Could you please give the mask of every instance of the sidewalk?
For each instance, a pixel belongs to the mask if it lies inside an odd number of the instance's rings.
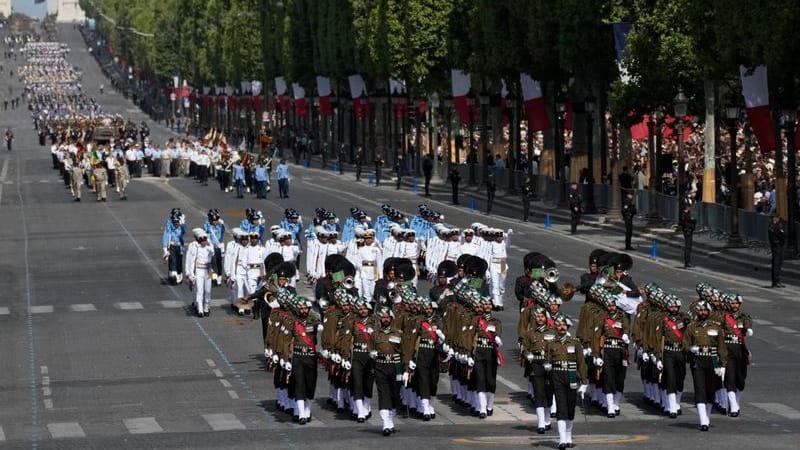
[[[766,275],[768,284],[771,264],[771,254],[768,245],[743,248],[727,248],[727,240],[713,236],[709,231],[697,230],[694,235],[693,246],[693,256],[706,255],[733,265],[752,266]],[[656,228],[647,228],[647,217],[637,217],[634,222],[634,239],[638,241],[644,240],[648,243],[647,247],[639,245],[636,250],[652,256],[652,244],[655,240],[656,256],[663,259],[669,253],[669,258],[679,260],[681,268],[684,244],[683,234],[675,231],[675,224],[665,223]],[[578,229],[578,235],[587,235],[587,241],[600,237],[607,245],[612,240],[621,242],[624,235],[624,224],[621,217],[607,214],[584,214]],[[564,227],[567,231],[570,221],[569,212],[564,208],[548,205],[541,201],[532,201],[529,222],[545,224],[548,217],[552,228]],[[462,179],[459,190],[459,203],[462,208],[474,210],[476,214],[484,214],[486,210],[486,193],[481,186],[470,186]],[[493,214],[522,220],[522,203],[519,195],[510,195],[499,190],[494,201]],[[430,186],[431,198],[450,203],[452,195],[449,183],[434,177]],[[401,190],[415,192],[424,199],[424,179],[420,177],[403,176]],[[782,280],[800,279],[800,259],[789,259],[787,255],[782,272]],[[396,181],[391,172],[382,171],[381,186],[394,189]],[[372,167],[364,168],[361,179],[364,184],[371,183],[374,178]],[[321,171],[321,159],[315,155],[310,161],[309,169]],[[344,164],[344,177],[355,178],[355,165]],[[325,170],[333,171],[333,161],[329,160]]]

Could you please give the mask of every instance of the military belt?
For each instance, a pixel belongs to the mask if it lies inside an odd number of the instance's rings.
[[[247,268],[250,269],[258,269],[262,267],[262,264],[247,264]]]
[[[681,343],[675,342],[677,343],[665,343],[664,346],[664,350],[669,351],[679,352],[683,351],[683,347],[682,343]]]
[[[624,348],[624,342],[618,339],[614,338],[606,338],[604,343],[603,346],[605,348]]]
[[[725,343],[734,344],[741,344],[741,342],[737,336],[735,335],[729,335],[727,336],[726,336],[724,341]]]
[[[369,351],[367,343],[354,342],[353,345],[353,349],[354,351],[367,352]]]
[[[711,357],[716,356],[718,355],[717,348],[715,347],[700,346],[699,348],[699,352],[696,354],[699,356],[707,356]]]
[[[559,371],[572,371],[577,370],[577,363],[572,361],[553,361],[552,364],[552,370]]]
[[[379,354],[375,360],[379,363],[385,363],[389,364],[400,363],[400,355],[398,354]]]
[[[422,343],[422,341],[419,346],[419,348],[435,349],[435,345],[431,344]]]
[[[374,261],[362,261],[362,266],[368,267],[372,267],[376,265],[376,262]]]
[[[296,356],[315,356],[316,352],[312,349],[308,347],[304,346],[294,346],[293,349],[293,355]]]

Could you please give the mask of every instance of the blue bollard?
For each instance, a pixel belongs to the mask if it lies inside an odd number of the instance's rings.
[[[309,160],[305,160],[304,163],[304,167],[309,168],[310,166],[310,162]]]
[[[332,172],[334,172],[334,173],[338,171],[337,167],[338,163],[336,162],[335,161],[332,165]]]
[[[547,229],[551,229],[551,216],[548,214],[547,213],[545,220],[545,228]]]
[[[369,186],[373,186],[374,184],[374,176],[372,175],[369,176],[368,184]]]
[[[413,180],[412,185],[412,192],[417,193],[418,191],[417,181],[415,180]]]
[[[654,259],[658,259],[658,249],[657,240],[653,239],[652,241],[651,250],[651,258]]]
[[[472,197],[470,197],[470,208],[473,212],[474,211],[476,210],[476,206],[475,199]]]

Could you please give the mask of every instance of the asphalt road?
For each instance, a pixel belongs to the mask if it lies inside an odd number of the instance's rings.
[[[271,376],[263,372],[260,324],[234,315],[223,307],[227,293],[221,287],[214,290],[215,305],[210,318],[198,319],[189,314],[189,289],[162,284],[166,269],[160,260],[160,229],[171,207],[180,207],[187,215],[189,227],[201,225],[209,208],[219,207],[229,228],[239,223],[246,207],[262,209],[269,224],[278,222],[285,207],[296,207],[307,220],[319,205],[346,217],[350,206],[359,206],[374,216],[384,202],[412,214],[424,198],[388,184],[377,187],[352,181],[353,176],[293,166],[289,199],[243,199],[188,179],[134,179],[126,201],[94,202],[86,191],[82,203],[75,203],[51,167],[48,148],[39,147],[26,109],[0,111],[0,124],[14,128],[16,137],[14,152],[1,151],[0,168],[0,255],[0,447],[9,449],[206,448],[364,448],[368,447],[407,448],[423,443],[430,448],[556,447],[559,439],[555,430],[542,437],[535,434],[535,415],[523,392],[522,369],[512,362],[500,369],[495,415],[483,421],[449,401],[449,385],[442,379],[434,422],[400,418],[396,436],[381,438],[378,417],[360,425],[323,405],[327,387],[320,376],[312,422],[303,427],[292,423],[286,415],[275,411]],[[652,280],[690,302],[697,282],[708,281],[722,289],[736,290],[745,297],[744,307],[756,319],[755,335],[749,341],[754,357],[739,419],[712,414],[712,431],[700,434],[690,391],[684,396],[683,415],[676,420],[664,419],[643,403],[637,372],[629,370],[621,417],[609,420],[597,408],[578,413],[574,439],[581,448],[796,448],[800,431],[800,396],[793,388],[793,373],[799,370],[800,298],[795,288],[778,291],[763,288],[769,282],[738,276],[707,257],[696,271],[678,270],[679,262],[666,256],[654,261],[637,252],[632,276],[641,284]],[[462,227],[477,221],[513,231],[510,250],[512,277],[521,271],[521,257],[528,251],[542,251],[558,262],[563,281],[576,281],[586,266],[589,252],[597,247],[619,249],[619,240],[596,230],[572,237],[558,227],[550,228],[497,215],[487,216],[447,204],[445,194],[424,200],[446,216],[446,222]],[[75,30],[65,26],[60,37],[72,46],[71,61],[85,70],[83,86],[109,110],[145,118],[115,92],[98,95],[102,77]],[[512,306],[498,315],[505,322],[503,342],[514,343],[517,313]],[[0,94],[9,90],[8,61],[3,61],[6,71],[0,74]],[[171,135],[168,131],[151,124],[156,141]],[[565,304],[565,311],[576,317],[580,300]],[[507,345],[506,360],[515,361],[515,347]],[[509,292],[507,306],[515,303]]]

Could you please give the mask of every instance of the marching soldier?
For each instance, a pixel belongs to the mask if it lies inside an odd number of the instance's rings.
[[[92,174],[94,179],[94,189],[97,197],[97,201],[100,202],[100,201],[105,202],[107,198],[107,194],[108,176],[106,169],[100,163],[96,163]]]
[[[719,323],[709,320],[711,308],[707,302],[701,300],[695,304],[696,318],[688,326],[684,335],[683,346],[690,351],[689,357],[693,380],[696,405],[699,417],[701,431],[708,431],[710,424],[709,414],[710,410],[709,406],[714,400],[715,376],[724,379],[728,355],[727,347],[724,341],[724,331]]]
[[[473,328],[472,346],[468,360],[468,364],[472,369],[471,387],[477,393],[478,403],[476,408],[479,417],[483,419],[493,414],[497,372],[498,367],[504,364],[500,349],[503,343],[501,338],[502,328],[500,320],[492,316],[493,304],[491,298],[486,297],[474,307],[475,316],[472,322]]]
[[[286,363],[284,368],[289,374],[289,396],[294,399],[294,415],[301,426],[311,420],[311,403],[315,395],[317,376],[317,355],[316,350],[317,332],[322,330],[318,317],[310,314],[312,302],[304,297],[296,297],[292,303],[295,314],[292,319],[290,332],[292,343],[290,361]]]
[[[364,245],[358,248],[356,252],[354,264],[357,268],[356,277],[356,284],[362,296],[372,301],[374,297],[376,281],[383,272],[383,259],[382,250],[378,243],[375,242],[375,233],[373,229],[368,229],[363,232]]]
[[[373,344],[372,337],[375,331],[379,326],[377,318],[370,314],[370,304],[362,297],[358,297],[354,305],[356,314],[344,325],[344,332],[339,338],[344,341],[340,345],[342,357],[351,362],[351,367],[348,386],[351,398],[354,399],[354,406],[357,423],[363,423],[371,413],[370,400],[372,396],[373,372],[373,362],[371,356]]]
[[[414,375],[412,387],[419,401],[417,409],[422,416],[423,421],[428,421],[435,418],[435,410],[432,402],[437,393],[439,374],[439,351],[441,350],[444,354],[448,353],[449,347],[445,342],[445,335],[441,328],[441,320],[434,310],[438,307],[437,303],[427,299],[421,299],[423,313],[415,318],[414,328],[418,340],[416,352],[412,360],[414,364]]]
[[[723,294],[723,300],[729,311],[724,315],[725,333],[725,342],[727,347],[728,359],[725,368],[724,386],[727,392],[728,404],[728,416],[738,418],[740,409],[740,399],[741,393],[744,389],[750,357],[745,338],[753,335],[752,322],[750,315],[741,310],[742,298],[737,294]]]
[[[400,331],[393,326],[394,315],[389,307],[381,307],[377,315],[380,322],[380,328],[373,334],[373,344],[374,350],[371,354],[375,360],[375,382],[378,395],[379,412],[383,427],[382,432],[383,436],[389,436],[394,433],[394,418],[400,403],[398,376],[401,370],[401,354],[402,336]]]
[[[537,417],[537,433],[542,434],[551,428],[549,411],[545,414],[545,409],[550,410],[553,393],[549,375],[545,369],[546,359],[546,350],[548,343],[554,341],[556,334],[555,329],[548,325],[545,308],[537,306],[534,312],[534,326],[526,330],[524,334],[520,334],[521,360],[532,388],[532,397]]]
[[[116,189],[120,196],[120,200],[127,200],[127,187],[129,183],[131,178],[128,166],[121,160],[118,165],[118,167],[116,170]]]
[[[553,318],[556,330],[556,336],[554,340],[548,342],[546,349],[546,361],[543,365],[546,371],[550,371],[550,377],[557,407],[556,417],[559,434],[559,450],[573,447],[572,435],[575,412],[578,396],[583,396],[587,389],[588,379],[587,368],[581,350],[581,344],[579,340],[568,336],[569,321],[564,315],[558,315]]]
[[[83,182],[84,171],[79,162],[77,161],[72,163],[69,169],[70,185],[71,192],[74,198],[74,201],[78,202],[81,201],[81,186]]]
[[[686,373],[686,358],[683,345],[684,335],[688,319],[685,314],[680,312],[681,302],[675,295],[668,295],[665,300],[667,311],[662,317],[661,323],[656,326],[655,333],[655,338],[659,341],[658,348],[654,350],[657,354],[657,368],[661,373],[661,388],[667,392],[667,401],[665,407],[671,420],[677,418],[681,411],[680,404]]]
[[[209,244],[209,235],[201,228],[196,228],[192,230],[196,240],[187,247],[184,272],[186,275],[194,294],[197,313],[199,317],[208,317],[210,314],[210,304],[212,281],[212,277],[215,272],[212,261],[214,257],[214,247]]]
[[[222,285],[222,275],[226,273],[223,268],[224,241],[225,225],[220,215],[219,210],[215,209],[211,209],[207,214],[207,220],[204,224],[203,229],[208,235],[208,241],[214,250],[214,256],[211,263],[213,268],[212,279],[217,285]]]
[[[617,309],[615,301],[603,287],[596,284],[592,291],[593,295],[599,298],[606,310],[600,330],[600,337],[592,351],[596,355],[594,359],[594,366],[602,368],[603,390],[606,400],[607,418],[615,418],[620,412],[619,404],[624,390],[624,383],[628,360],[627,347],[629,342],[627,318],[623,312]]]
[[[171,212],[170,217],[165,225],[162,240],[163,257],[164,261],[168,263],[168,268],[170,280],[177,284],[182,283],[184,266],[183,261],[183,238],[185,231],[184,217],[179,208],[173,208]]]

